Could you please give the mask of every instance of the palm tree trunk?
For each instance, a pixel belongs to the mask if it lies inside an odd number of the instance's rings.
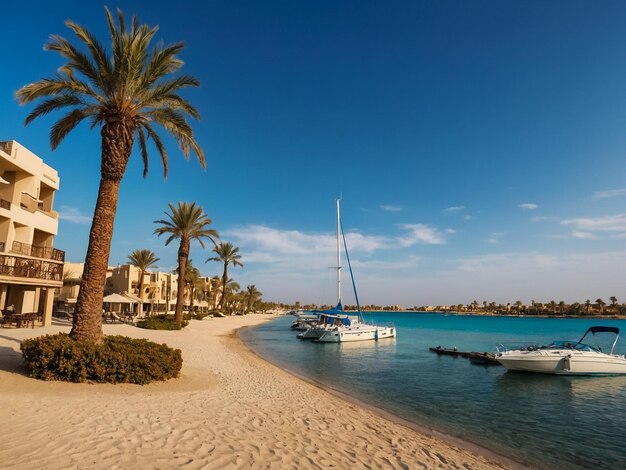
[[[178,253],[179,272],[177,297],[175,311],[175,320],[180,327],[182,327],[183,317],[184,289],[185,291],[185,273],[187,260],[189,255],[190,243],[188,239],[183,236],[181,239],[180,245]]]
[[[102,340],[102,311],[103,299],[113,227],[120,183],[119,181],[101,180],[96,207],[90,233],[88,249],[86,255],[82,279],[73,320],[71,335],[75,340],[87,340],[97,342]]]
[[[143,282],[145,274],[145,270],[140,270],[140,278],[138,281],[138,296],[140,300],[140,302],[138,305],[138,315],[143,315],[143,300],[142,296],[143,292]]]
[[[120,184],[133,146],[134,130],[122,121],[108,123],[102,128],[101,177],[97,200],[89,236],[89,243],[85,259],[84,270],[74,315],[71,337],[77,340],[100,342],[103,336],[102,327],[102,309],[107,270]]]
[[[220,310],[222,309],[225,301],[226,293],[226,286],[228,278],[227,268],[229,263],[225,263],[224,266],[223,274],[222,279],[222,295],[221,297],[219,306]]]

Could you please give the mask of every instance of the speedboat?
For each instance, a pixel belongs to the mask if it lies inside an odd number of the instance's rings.
[[[305,331],[317,323],[319,316],[314,314],[309,315],[305,314],[299,314],[291,326],[292,329],[301,331]]]
[[[546,346],[529,346],[521,348],[508,350],[502,345],[497,346],[498,352],[494,358],[508,370],[515,371],[534,372],[561,375],[615,375],[626,374],[626,356],[614,354],[614,349],[619,337],[619,329],[615,327],[595,326],[589,328],[579,341],[556,341]],[[599,348],[585,343],[585,338],[589,335],[593,336],[597,333],[607,333],[614,334],[615,338],[613,342],[609,353],[605,353]]]
[[[303,332],[298,334],[296,338],[303,339],[309,339],[316,340],[323,336],[325,332],[332,329],[336,326],[353,324],[357,319],[351,319],[347,314],[327,313],[320,313],[318,321]],[[341,303],[333,310],[329,310],[326,312],[332,312],[336,311],[341,312]]]

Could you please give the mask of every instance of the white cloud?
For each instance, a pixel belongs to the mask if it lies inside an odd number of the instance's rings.
[[[624,189],[620,189],[601,191],[593,193],[592,198],[593,200],[597,200],[611,198],[626,195],[626,188],[622,188]]]
[[[536,210],[538,207],[538,205],[533,203],[522,203],[517,206],[523,210]]]
[[[561,225],[568,225],[573,227],[575,231],[586,231],[590,232],[599,231],[603,231],[626,232],[626,214],[616,214],[618,215],[590,218],[581,218],[569,219],[561,221]]]
[[[86,224],[91,223],[92,217],[82,214],[78,208],[67,206],[60,206],[59,215],[59,220],[65,220],[72,223],[82,224]]]
[[[444,209],[444,212],[453,213],[457,213],[464,210],[467,207],[463,206],[454,206]]]
[[[401,224],[400,227],[411,232],[406,236],[397,238],[397,240],[401,246],[406,247],[416,244],[432,244],[437,245],[446,243],[446,241],[442,234],[435,228],[424,224]]]
[[[488,242],[486,243],[493,244],[498,244],[499,242],[500,241],[496,238],[490,238],[486,240]]]
[[[448,228],[446,230],[445,228],[445,233],[452,234],[454,234],[458,232],[454,229]]]
[[[380,207],[383,211],[392,212],[397,212],[402,211],[402,208],[398,206],[388,205],[381,205]]]
[[[594,234],[590,232],[578,231],[573,231],[571,235],[575,238],[586,239],[595,239],[597,238]]]
[[[534,223],[542,221],[548,220],[551,218],[547,216],[534,216],[529,219],[529,221]]]

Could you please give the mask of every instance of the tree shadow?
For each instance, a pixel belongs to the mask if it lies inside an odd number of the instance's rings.
[[[12,348],[4,346],[0,346],[0,370],[8,372],[15,373],[22,375],[28,375],[23,361],[21,352]],[[20,341],[15,340],[12,338],[8,338],[19,343]]]

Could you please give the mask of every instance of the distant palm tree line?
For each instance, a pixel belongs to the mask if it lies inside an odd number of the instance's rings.
[[[611,296],[608,304],[600,298],[596,299],[593,303],[589,298],[582,302],[574,302],[569,304],[564,301],[559,301],[551,300],[545,303],[539,302],[532,300],[529,306],[520,301],[505,304],[483,301],[482,304],[475,300],[467,305],[462,304],[443,306],[429,307],[431,306],[413,307],[412,310],[423,311],[430,310],[439,311],[505,314],[516,315],[538,315],[561,316],[570,315],[574,316],[595,315],[626,315],[626,304],[618,304],[618,300],[616,296]]]
[[[557,302],[553,300],[546,303],[537,302],[533,300],[530,305],[526,305],[521,301],[506,304],[484,301],[480,303],[476,300],[467,304],[404,307],[397,305],[377,305],[373,304],[360,306],[363,311],[405,311],[467,313],[473,313],[507,315],[571,316],[626,315],[626,303],[619,305],[617,297],[611,296],[608,304],[599,298],[593,302],[588,299],[583,302],[576,302],[569,304],[564,301]],[[333,308],[331,304],[302,304],[298,301],[292,304],[286,303],[276,303],[274,308],[291,309],[314,310],[319,309],[323,310]],[[344,310],[351,311],[357,311],[357,305],[344,305]]]

